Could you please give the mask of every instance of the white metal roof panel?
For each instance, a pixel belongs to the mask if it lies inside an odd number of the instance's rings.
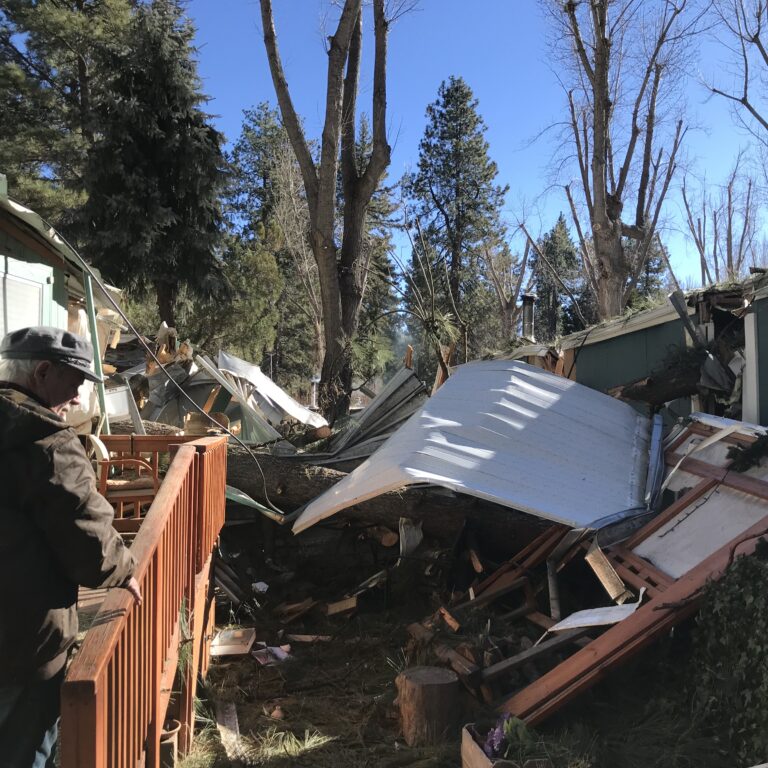
[[[459,367],[431,399],[369,459],[308,506],[293,527],[297,533],[340,510],[402,486],[425,483],[440,486],[488,500],[575,527],[590,525],[600,519],[642,507],[647,470],[650,422],[626,404],[576,383],[518,361],[495,360],[475,362]]]
[[[314,428],[327,426],[327,421],[321,414],[312,411],[297,401],[261,371],[260,367],[229,354],[220,351],[218,357],[218,366],[220,370],[248,381],[255,389],[254,394],[258,404],[274,423],[279,423],[287,417]]]

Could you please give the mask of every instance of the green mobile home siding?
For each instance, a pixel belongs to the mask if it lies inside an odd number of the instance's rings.
[[[63,271],[40,262],[40,257],[6,232],[0,231],[0,333],[4,335],[8,331],[21,327],[38,324],[67,328],[67,299],[66,276]]]
[[[580,383],[603,392],[619,385],[626,384],[649,375],[655,369],[661,366],[671,347],[685,346],[686,342],[682,321],[677,319],[668,322],[613,337],[604,341],[584,345],[578,353],[576,364],[576,380]],[[679,413],[681,408],[674,409]]]
[[[756,341],[758,385],[759,419],[761,425],[768,425],[768,298],[755,300],[751,307],[756,319]]]

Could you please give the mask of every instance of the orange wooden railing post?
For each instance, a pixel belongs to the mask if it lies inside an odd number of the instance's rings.
[[[126,590],[110,591],[68,673],[62,691],[61,768],[133,768],[142,763],[148,768],[159,767],[159,742],[178,666],[180,643],[184,641],[181,630],[182,609],[186,612],[192,638],[192,664],[184,671],[180,705],[185,726],[182,744],[186,750],[191,742],[194,713],[193,705],[197,671],[207,660],[205,628],[211,603],[209,597],[210,553],[223,522],[226,469],[226,440],[205,438],[192,445],[175,445],[172,463],[132,547],[138,563],[136,573],[145,601],[136,607]],[[156,467],[160,453],[170,450],[173,443],[185,442],[177,438],[110,436],[110,450],[123,450],[128,454],[150,453]]]

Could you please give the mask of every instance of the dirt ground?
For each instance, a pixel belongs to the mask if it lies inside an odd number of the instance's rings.
[[[359,609],[351,615],[326,616],[322,606],[352,593],[361,582],[397,561],[396,553],[387,552],[349,531],[319,531],[298,547],[287,537],[272,543],[273,561],[265,556],[258,527],[243,526],[224,534],[221,552],[243,577],[267,582],[271,589],[259,599],[260,607],[250,606],[231,611],[223,599],[216,619],[221,626],[254,626],[258,640],[273,645],[291,643],[291,658],[277,666],[262,666],[251,656],[213,660],[200,702],[201,728],[193,753],[181,764],[186,768],[229,765],[214,724],[214,701],[232,701],[236,705],[241,737],[243,765],[284,767],[377,766],[393,768],[400,766],[460,766],[458,728],[452,741],[431,748],[409,749],[400,735],[394,679],[405,667],[434,661],[425,649],[408,649],[407,623],[425,618],[439,598],[435,590],[445,579],[443,550],[426,548],[425,553],[391,571],[389,582],[359,596]],[[281,604],[301,601],[310,596],[319,604],[304,615],[286,624],[275,609]],[[308,643],[286,640],[285,633],[326,635],[331,639]],[[467,693],[467,712],[477,705]]]
[[[319,529],[297,548],[295,540],[279,537],[266,547],[258,525],[225,529],[220,554],[243,581],[266,581],[271,589],[254,604],[233,610],[222,599],[217,618],[218,627],[255,626],[257,639],[270,645],[291,644],[291,660],[264,668],[251,656],[214,660],[199,700],[199,728],[192,753],[181,764],[181,768],[222,768],[230,765],[278,768],[346,768],[452,767],[461,765],[459,727],[445,742],[430,748],[409,748],[401,738],[394,679],[407,666],[439,663],[431,647],[413,647],[405,627],[423,619],[448,602],[452,589],[459,589],[463,578],[453,551],[426,542],[417,555],[393,568],[397,555],[381,551],[354,531]],[[688,651],[679,631],[673,639],[657,645],[565,709],[542,729],[525,733],[513,765],[560,768],[680,768],[720,765],[711,739],[702,737],[685,712],[684,661]],[[474,647],[497,648],[502,655],[510,655],[520,643],[535,641],[542,631],[523,619],[505,625],[503,612],[515,609],[513,596],[463,618],[460,638],[446,632],[445,641],[453,645],[463,639]],[[234,702],[241,736],[238,760],[227,757],[215,726],[215,702]],[[322,606],[353,592],[360,583],[385,567],[389,569],[389,582],[360,595],[358,611],[350,615],[326,616]],[[482,734],[497,720],[494,708],[465,693],[463,722],[478,722]],[[278,606],[311,597],[319,601],[309,612],[287,624],[280,619]],[[522,669],[518,679],[505,679],[497,694],[507,694],[544,669]],[[327,635],[330,639],[311,643],[290,642],[286,633]]]

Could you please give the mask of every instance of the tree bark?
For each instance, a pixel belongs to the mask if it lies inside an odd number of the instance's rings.
[[[396,679],[396,683],[403,735],[408,746],[422,746],[438,744],[454,738],[456,731],[460,725],[461,711],[461,692],[458,677],[454,671],[441,667],[420,666],[406,669]]]
[[[175,303],[178,292],[178,286],[164,281],[156,281],[155,286],[159,316],[161,321],[165,321],[169,327],[176,327],[175,316]]]
[[[599,318],[606,319],[621,314],[643,269],[665,197],[675,168],[677,153],[684,131],[679,120],[671,147],[666,154],[666,169],[662,166],[663,150],[654,147],[658,125],[656,108],[662,89],[663,75],[672,80],[668,69],[672,57],[668,49],[684,45],[687,38],[695,32],[697,19],[681,30],[675,27],[688,2],[664,3],[654,19],[646,19],[647,27],[635,29],[629,26],[642,18],[638,7],[646,0],[589,0],[585,3],[569,2],[556,5],[566,37],[570,39],[575,56],[577,86],[568,92],[570,120],[587,216],[592,229],[593,254],[589,254],[584,233],[568,184],[565,188],[579,236],[585,272],[595,293]],[[636,91],[632,97],[627,82],[618,83],[617,77],[627,78],[629,68],[624,43],[647,51],[638,73]],[[619,137],[614,102],[617,92],[632,105],[627,114],[628,131],[626,137]],[[628,180],[637,178],[634,193],[636,204],[634,224],[622,220],[624,201],[631,196],[627,189]],[[639,244],[630,260],[625,252],[622,237],[638,240]],[[653,29],[652,36],[643,40],[644,32]],[[620,157],[617,147],[623,145]],[[642,39],[631,42],[633,36]]]
[[[260,0],[265,44],[280,111],[301,170],[307,194],[310,216],[312,250],[318,265],[323,313],[325,352],[321,374],[320,405],[331,421],[348,410],[352,376],[350,343],[355,333],[365,288],[367,271],[361,261],[365,217],[371,199],[390,161],[390,148],[386,141],[386,61],[388,22],[385,16],[384,0],[374,0],[375,48],[373,106],[373,150],[365,170],[357,169],[354,156],[355,146],[356,105],[362,37],[362,0],[345,0],[336,32],[329,41],[325,120],[322,135],[320,165],[315,165],[293,105],[279,55],[270,0]],[[344,230],[340,254],[334,238],[338,162],[340,145],[342,158],[342,179],[344,190]]]

